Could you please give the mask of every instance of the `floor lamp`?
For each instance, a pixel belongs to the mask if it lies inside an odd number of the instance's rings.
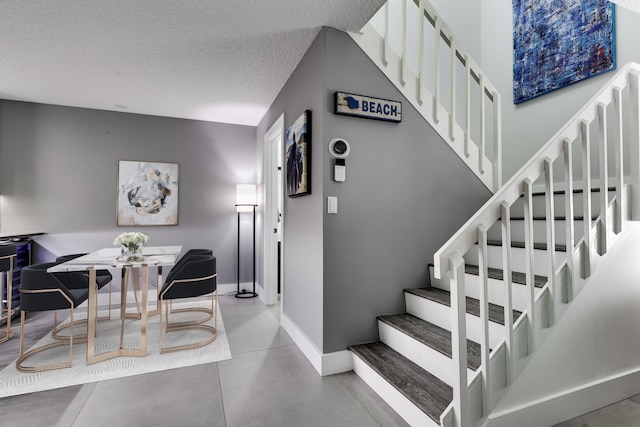
[[[256,225],[256,220],[255,216],[257,203],[256,202],[256,184],[239,184],[237,187],[237,204],[236,202],[238,231],[237,238],[237,292],[235,295],[236,298],[251,298],[259,296],[255,291],[256,286],[255,271],[256,237],[255,231]],[[253,255],[252,259],[253,279],[253,287],[252,291],[248,291],[245,289],[240,290],[240,216],[242,212],[253,212]]]

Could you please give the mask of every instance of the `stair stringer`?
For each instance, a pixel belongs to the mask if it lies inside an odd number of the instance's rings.
[[[442,105],[438,104],[437,116],[440,118],[437,122],[433,119],[435,99],[432,93],[427,88],[421,87],[422,101],[418,100],[418,91],[419,79],[412,71],[405,68],[404,73],[405,79],[401,78],[402,60],[391,48],[386,51],[386,63],[382,53],[384,40],[369,22],[357,33],[349,33],[353,39],[375,64],[423,117],[476,175],[487,188],[493,192],[500,186],[494,183],[495,179],[494,163],[483,153],[481,154],[476,142],[469,142],[466,153],[464,144],[465,132],[455,121],[451,127],[451,117],[449,113]]]

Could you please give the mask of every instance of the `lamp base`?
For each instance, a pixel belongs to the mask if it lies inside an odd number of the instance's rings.
[[[256,292],[248,291],[244,289],[242,289],[242,290],[236,293],[235,296],[237,298],[253,298],[258,296],[258,294]]]

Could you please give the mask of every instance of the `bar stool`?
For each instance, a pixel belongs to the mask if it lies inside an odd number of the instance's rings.
[[[13,329],[11,327],[11,319],[14,312],[12,308],[12,295],[13,269],[15,265],[15,260],[17,252],[15,245],[2,245],[0,248],[0,273],[2,274],[6,273],[6,289],[5,294],[6,304],[6,308],[3,308],[0,304],[0,321],[6,320],[6,322],[0,333],[0,344],[6,341],[14,335]]]

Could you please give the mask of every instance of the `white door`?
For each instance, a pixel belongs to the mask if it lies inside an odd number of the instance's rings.
[[[283,179],[282,160],[284,140],[284,114],[282,114],[267,132],[264,137],[265,202],[264,213],[264,264],[263,268],[265,283],[264,287],[265,293],[264,301],[266,305],[276,304],[279,292],[281,296],[281,305],[283,297],[282,274],[283,260],[281,255],[284,242],[283,237]]]

